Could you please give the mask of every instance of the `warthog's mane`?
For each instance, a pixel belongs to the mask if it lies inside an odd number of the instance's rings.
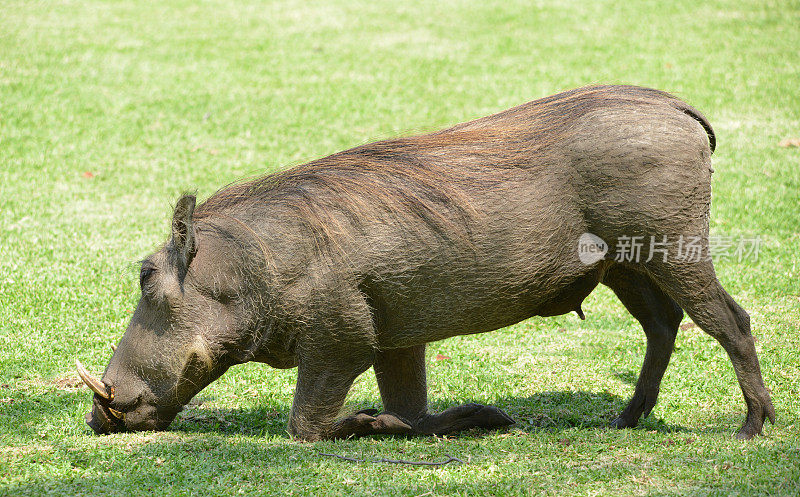
[[[426,226],[445,238],[468,238],[470,221],[479,215],[469,200],[518,174],[531,174],[531,164],[543,162],[532,159],[545,157],[569,138],[571,128],[578,119],[595,109],[630,108],[631,104],[670,106],[696,119],[707,132],[712,152],[715,144],[713,131],[707,120],[695,109],[665,92],[632,86],[590,86],[569,91],[527,103],[494,115],[461,124],[435,133],[380,141],[360,146],[283,171],[231,184],[218,191],[195,209],[195,219],[218,216],[239,218],[239,209],[251,209],[258,205],[289,209],[321,242],[334,240],[343,233],[353,233],[352,229],[338,230],[343,218],[351,226],[370,216],[387,215],[395,222],[408,224],[413,227]]]

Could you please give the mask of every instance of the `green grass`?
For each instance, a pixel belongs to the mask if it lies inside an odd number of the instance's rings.
[[[552,2],[492,1],[403,2],[313,1],[294,6],[248,1],[0,1],[0,494],[145,495],[155,490],[167,494],[439,495],[548,494],[587,495],[800,494],[800,149],[778,147],[780,139],[800,136],[800,6],[796,1]],[[452,339],[429,346],[430,396],[434,409],[472,400],[504,407],[519,423],[505,432],[469,432],[457,437],[404,439],[378,438],[310,444],[293,441],[284,432],[296,374],[253,363],[235,368],[203,392],[166,432],[93,437],[82,421],[91,399],[72,371],[75,357],[101,372],[138,299],[136,262],[166,239],[171,205],[182,191],[196,189],[202,198],[235,178],[278,169],[374,139],[439,128],[572,87],[599,82],[640,84],[672,91],[705,112],[717,130],[712,225],[715,232],[732,236],[762,236],[759,260],[721,260],[717,268],[723,284],[751,314],[766,383],[773,392],[779,422],[751,443],[731,439],[746,411],[728,358],[713,340],[694,327],[681,332],[656,410],[637,430],[614,431],[603,428],[631,394],[644,351],[644,334],[607,289],[600,288],[585,302],[586,322],[571,316],[533,319],[494,333]],[[370,459],[444,460],[446,453],[469,462],[434,468],[346,462],[318,455],[320,451]],[[378,406],[380,396],[370,372],[357,381],[346,407]]]

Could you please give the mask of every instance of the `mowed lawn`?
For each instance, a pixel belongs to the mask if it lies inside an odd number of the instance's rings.
[[[798,495],[800,481],[800,148],[778,146],[783,139],[800,138],[800,6],[796,1],[548,2],[499,1],[373,2],[335,0],[302,2],[206,1],[0,1],[0,495],[219,495],[259,493],[281,495],[730,495]],[[202,199],[236,178],[274,171],[372,140],[441,128],[563,90],[590,83],[629,83],[669,90],[705,112],[717,131],[711,224],[715,234],[730,240],[760,239],[758,257],[720,258],[716,264],[722,284],[750,314],[766,383],[773,393],[778,422],[750,443],[732,439],[746,411],[730,362],[721,347],[686,318],[654,412],[637,429],[617,431],[605,428],[631,395],[645,351],[644,333],[607,288],[598,288],[582,305],[587,317],[535,318],[493,333],[451,339],[428,346],[430,398],[433,410],[468,401],[496,404],[512,415],[518,424],[501,432],[471,431],[454,437],[374,438],[310,444],[292,440],[285,431],[296,374],[253,363],[236,367],[197,396],[166,432],[93,436],[82,420],[92,398],[73,370],[76,357],[100,374],[123,333],[138,298],[138,261],[167,239],[171,208],[181,192],[196,190]],[[345,408],[381,407],[372,371],[358,379]],[[379,458],[442,462],[447,454],[465,461],[436,468],[368,462]],[[322,455],[324,451],[369,461],[353,463]]]

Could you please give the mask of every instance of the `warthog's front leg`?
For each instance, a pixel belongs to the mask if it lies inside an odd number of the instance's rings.
[[[319,349],[304,354],[299,359],[297,384],[288,427],[290,433],[298,438],[309,441],[334,438],[345,438],[352,435],[359,435],[364,430],[359,426],[367,421],[354,415],[340,420],[336,420],[349,390],[356,377],[368,369],[370,361],[359,352],[351,357],[340,354],[332,354],[330,350]]]
[[[335,295],[338,305],[329,305],[319,310],[316,322],[309,325],[300,342],[304,345],[298,352],[298,379],[289,424],[289,432],[298,438],[310,441],[335,438],[344,438],[379,433],[399,434],[412,432],[411,426],[396,417],[389,415],[376,415],[374,410],[363,411],[337,420],[347,394],[355,379],[372,365],[376,354],[373,341],[374,333],[372,318],[369,308],[359,291]]]
[[[411,427],[414,434],[445,434],[476,427],[490,429],[514,424],[514,420],[498,408],[476,404],[467,404],[452,407],[439,414],[430,414],[427,410],[427,392],[425,362],[425,345],[399,349],[391,349],[380,351],[376,354],[374,367],[385,410],[384,414],[378,415],[376,419],[389,416]]]

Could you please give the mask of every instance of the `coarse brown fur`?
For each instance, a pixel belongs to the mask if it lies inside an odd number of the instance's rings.
[[[497,408],[468,403],[434,415],[427,411],[424,344],[456,335],[491,331],[527,318],[579,311],[582,300],[601,282],[609,286],[642,326],[649,341],[642,371],[630,404],[613,424],[619,427],[633,426],[653,408],[684,310],[725,347],[733,362],[749,410],[738,436],[749,438],[760,432],[765,418],[775,418],[770,398],[762,380],[746,314],[720,286],[709,260],[687,261],[671,244],[665,256],[613,260],[624,237],[680,239],[695,236],[707,254],[713,129],[700,112],[665,92],[630,86],[595,86],[568,91],[435,133],[367,144],[284,171],[225,187],[195,208],[194,196],[183,196],[175,209],[172,240],[143,264],[141,302],[102,380],[117,393],[112,401],[97,398],[88,422],[97,432],[165,427],[188,399],[234,364],[255,360],[281,367],[298,367],[298,380],[289,428],[297,437],[310,440],[377,433],[445,433],[472,427],[504,426],[514,421]],[[336,419],[354,378],[374,366],[385,412],[367,411]],[[580,262],[577,241],[586,232],[609,242],[609,256],[588,263]]]

